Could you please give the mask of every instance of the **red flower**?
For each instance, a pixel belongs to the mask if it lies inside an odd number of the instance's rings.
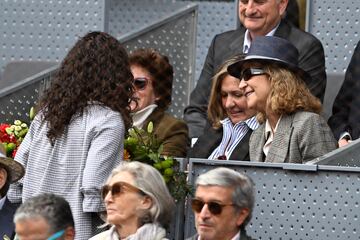
[[[18,149],[18,146],[17,148],[13,150],[12,155],[13,160],[14,159]]]

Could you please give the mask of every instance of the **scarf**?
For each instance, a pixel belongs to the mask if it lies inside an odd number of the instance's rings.
[[[164,228],[157,224],[149,223],[142,226],[133,234],[127,237],[125,240],[166,240],[165,235],[166,237],[166,232]],[[110,230],[110,239],[114,240],[116,239],[120,239],[117,232],[115,227],[113,226]]]

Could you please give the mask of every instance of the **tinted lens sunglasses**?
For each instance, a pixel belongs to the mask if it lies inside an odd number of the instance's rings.
[[[144,90],[146,87],[149,81],[147,78],[143,77],[139,78],[135,78],[133,82],[133,85],[135,89],[135,90],[139,91],[137,90]]]
[[[102,188],[101,193],[102,199],[106,199],[105,198],[110,191],[112,196],[112,197],[116,197],[125,192],[125,188],[128,191],[135,192],[139,193],[143,195],[146,195],[143,191],[136,187],[132,185],[125,182],[117,182],[112,185],[104,185]]]
[[[200,213],[206,203],[208,205],[208,209],[212,215],[220,215],[224,207],[229,206],[234,206],[234,204],[222,204],[215,202],[209,201],[211,202],[205,202],[201,200],[197,199],[192,199],[191,205],[194,212],[199,213]]]
[[[263,74],[267,74],[263,69],[259,68],[247,68],[242,71],[240,76],[240,80],[248,81],[250,79],[254,76],[263,75]]]

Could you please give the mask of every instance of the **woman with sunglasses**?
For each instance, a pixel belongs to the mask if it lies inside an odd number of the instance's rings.
[[[129,64],[127,52],[117,39],[104,32],[90,32],[78,40],[62,62],[56,75],[52,80],[50,88],[45,92],[39,104],[39,112],[33,120],[29,130],[16,155],[15,159],[25,166],[25,175],[22,181],[11,186],[8,197],[14,202],[23,202],[35,195],[46,192],[62,196],[69,202],[75,219],[76,239],[88,239],[96,234],[96,227],[103,223],[97,214],[103,211],[100,189],[104,182],[111,172],[120,162],[123,156],[124,135],[131,124],[129,101],[132,95],[132,76]]]
[[[130,56],[130,64],[134,79],[133,85],[135,90],[131,104],[132,116],[134,126],[145,129],[150,121],[154,123],[154,132],[158,139],[163,145],[162,155],[181,157],[185,156],[189,144],[188,133],[188,129],[186,123],[181,120],[177,119],[165,112],[171,103],[172,86],[173,78],[173,68],[167,57],[152,49],[140,49],[133,52]]]
[[[241,79],[240,87],[244,92],[249,107],[258,110],[257,120],[262,124],[252,135],[250,139],[250,161],[265,162],[277,162],[304,163],[336,149],[336,142],[332,133],[325,120],[319,115],[321,111],[321,102],[311,94],[305,84],[305,80],[311,81],[310,76],[298,66],[298,51],[291,43],[284,39],[276,37],[257,37],[252,43],[247,56],[227,68],[230,74]]]
[[[114,170],[102,190],[102,196],[104,200],[106,209],[106,222],[112,226],[109,230],[94,236],[91,240],[105,239],[108,240],[118,240],[122,239],[131,240],[160,240],[165,239],[166,232],[164,228],[170,223],[173,209],[175,208],[174,202],[160,173],[154,168],[146,164],[134,161],[135,162],[123,162]]]
[[[199,138],[193,147],[189,152],[189,157],[196,158],[201,158],[227,160],[234,160],[249,161],[249,141],[251,133],[259,126],[255,117],[256,111],[247,107],[246,98],[239,86],[239,80],[229,74],[227,70],[228,66],[244,58],[244,55],[239,55],[226,61],[220,68],[213,78],[211,93],[208,109],[208,117],[211,124]]]

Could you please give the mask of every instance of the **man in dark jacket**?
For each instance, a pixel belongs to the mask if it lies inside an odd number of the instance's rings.
[[[228,168],[221,167],[209,171],[199,176],[196,181],[196,190],[195,197],[191,200],[191,205],[195,215],[195,221],[197,234],[186,240],[200,240],[204,239],[209,240],[252,240],[246,233],[245,227],[251,219],[252,211],[255,199],[254,184],[252,180],[247,176]]]
[[[356,139],[360,137],[360,94],[359,96],[360,88],[360,40],[355,49],[349,65],[346,72],[344,81],[340,90],[334,102],[332,111],[333,113],[328,122],[330,127],[331,127],[335,137],[338,141],[340,147],[348,144],[349,140]]]
[[[239,16],[242,26],[238,29],[219,34],[214,37],[210,46],[208,52],[200,77],[195,88],[191,94],[189,106],[184,110],[184,118],[188,125],[190,138],[197,138],[202,134],[207,121],[207,116],[206,112],[210,94],[211,84],[211,79],[221,64],[227,59],[240,53],[247,53],[253,39],[259,36],[275,36],[284,38],[288,40],[296,47],[299,52],[299,66],[310,74],[312,80],[306,83],[312,93],[322,101],[324,96],[326,85],[325,59],[323,47],[321,43],[316,37],[297,28],[282,18],[288,4],[288,0],[267,0],[263,1],[247,0],[239,0]]]

